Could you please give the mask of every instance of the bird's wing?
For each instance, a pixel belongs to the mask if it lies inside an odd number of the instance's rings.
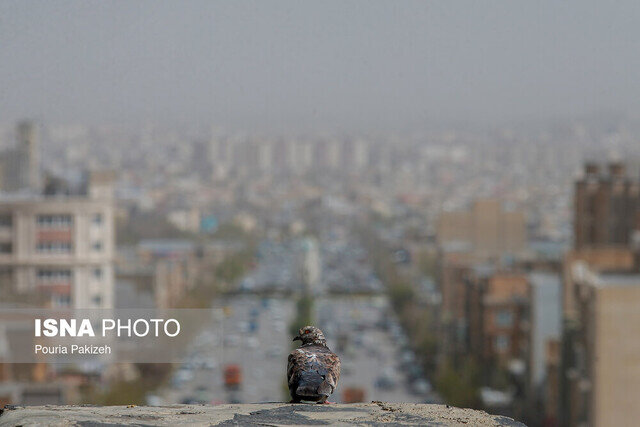
[[[300,349],[296,349],[290,353],[288,357],[287,370],[287,376],[288,384],[290,388],[297,383],[301,372],[304,368],[305,361],[307,357],[304,351]]]
[[[321,363],[326,370],[325,379],[326,383],[331,387],[331,392],[333,392],[337,386],[340,376],[340,370],[341,366],[339,357],[334,353],[330,351],[322,353],[319,358]]]

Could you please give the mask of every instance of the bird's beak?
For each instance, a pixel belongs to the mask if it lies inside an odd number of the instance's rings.
[[[302,338],[299,336],[295,336],[297,337],[294,337],[292,341],[294,341],[298,340],[302,341]]]

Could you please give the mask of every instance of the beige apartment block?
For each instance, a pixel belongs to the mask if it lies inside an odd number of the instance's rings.
[[[3,291],[11,291],[26,303],[36,301],[44,306],[84,308],[107,308],[113,305],[114,282],[113,278],[114,242],[114,207],[111,186],[111,177],[106,174],[92,174],[88,184],[88,191],[81,195],[56,195],[46,196],[34,193],[5,193],[0,196],[0,280]]]
[[[586,269],[585,264],[577,264],[576,268],[583,271],[577,274],[579,278],[576,289],[576,297],[581,327],[578,342],[572,345],[579,362],[575,370],[572,402],[578,402],[578,418],[572,420],[572,425],[583,423],[594,426],[628,426],[637,425],[640,415],[640,342],[640,274],[598,274]]]
[[[464,211],[444,212],[440,215],[437,226],[437,239],[440,246],[454,245],[465,248],[470,251],[485,258],[496,258],[508,253],[514,255],[526,250],[526,223],[524,213],[518,210],[510,211],[503,209],[501,201],[495,199],[478,199],[469,210]]]
[[[596,289],[595,296],[593,339],[593,386],[592,403],[594,411],[594,426],[626,426],[637,425],[640,415],[640,344],[640,276],[636,276],[636,284],[606,286]]]

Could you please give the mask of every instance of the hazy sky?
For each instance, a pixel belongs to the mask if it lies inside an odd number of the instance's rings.
[[[636,0],[610,2],[601,0],[551,1],[315,1],[311,2],[237,1],[0,1],[0,122],[33,116],[46,122],[135,122],[147,120],[193,124],[216,123],[229,128],[310,129],[395,129],[419,127],[431,121],[468,121],[490,123],[597,112],[601,110],[638,110],[640,106],[640,3]]]

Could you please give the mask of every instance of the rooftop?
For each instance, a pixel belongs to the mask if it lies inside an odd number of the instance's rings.
[[[279,403],[223,405],[216,406],[204,405],[177,405],[156,407],[140,406],[57,406],[7,407],[0,413],[0,426],[28,425],[75,425],[79,426],[96,425],[219,425],[224,426],[241,425],[355,425],[379,426],[388,425],[488,426],[525,426],[511,418],[490,415],[484,412],[470,409],[463,409],[441,405],[372,402],[372,403],[319,405],[313,404],[299,404],[295,405]]]

